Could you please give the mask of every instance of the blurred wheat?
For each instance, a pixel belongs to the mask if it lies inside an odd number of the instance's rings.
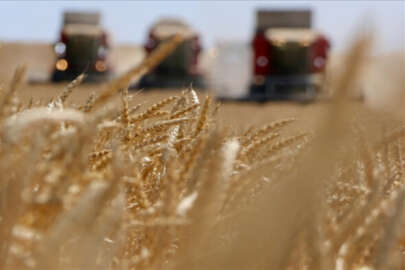
[[[367,50],[367,39],[362,39],[353,46],[346,62],[348,67],[334,86],[337,97],[317,129],[290,136],[283,134],[283,129],[299,120],[287,118],[259,127],[253,127],[239,134],[222,128],[216,121],[217,103],[209,96],[202,100],[192,89],[162,100],[139,112],[143,105],[132,103],[127,88],[130,81],[140,77],[167,55],[182,39],[176,37],[143,63],[106,87],[100,96],[91,95],[82,105],[66,105],[65,101],[83,79],[83,74],[66,87],[61,94],[44,106],[35,100],[23,105],[15,94],[24,75],[24,68],[18,69],[9,87],[0,95],[0,269],[332,269],[404,269],[405,233],[404,229],[405,171],[405,144],[403,119],[392,118],[350,103],[345,99]],[[120,104],[113,98],[121,95]]]

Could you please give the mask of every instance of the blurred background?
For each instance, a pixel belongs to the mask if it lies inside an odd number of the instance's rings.
[[[314,27],[329,35],[335,50],[340,50],[345,48],[355,28],[363,22],[371,25],[378,36],[377,48],[379,52],[386,52],[403,50],[405,34],[404,27],[405,1],[130,1],[4,1],[0,1],[0,39],[10,41],[30,41],[53,42],[59,31],[62,13],[66,10],[76,10],[99,11],[103,16],[103,24],[113,35],[114,41],[118,43],[140,44],[144,42],[146,29],[160,16],[179,16],[191,24],[202,34],[205,47],[213,46],[217,40],[249,41],[254,33],[255,11],[259,8],[311,8],[314,13],[313,18]]]
[[[250,44],[255,33],[256,13],[257,9],[286,9],[309,8],[313,14],[313,27],[327,36],[331,44],[330,66],[339,67],[341,57],[356,34],[366,29],[371,30],[374,36],[373,54],[379,68],[370,69],[369,76],[391,68],[398,73],[398,61],[403,60],[405,37],[405,1],[192,1],[37,1],[0,1],[0,61],[3,65],[0,69],[0,81],[10,78],[15,67],[23,62],[28,64],[30,81],[49,81],[49,74],[54,64],[54,53],[51,45],[58,41],[62,25],[64,11],[96,11],[102,15],[101,23],[108,33],[112,49],[111,58],[114,65],[114,71],[117,76],[139,62],[145,57],[144,47],[151,26],[161,17],[172,17],[179,18],[191,26],[199,35],[202,50],[200,65],[209,82],[210,89],[219,95],[240,96],[246,94],[251,76],[251,61],[252,55]],[[379,87],[379,81],[367,80],[362,88],[370,89]],[[378,91],[369,90],[372,99],[379,99]]]

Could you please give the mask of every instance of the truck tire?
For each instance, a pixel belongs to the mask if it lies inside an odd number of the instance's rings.
[[[52,75],[51,77],[51,81],[54,82],[60,82],[66,80],[66,77],[63,72],[61,72],[57,70],[55,70]]]

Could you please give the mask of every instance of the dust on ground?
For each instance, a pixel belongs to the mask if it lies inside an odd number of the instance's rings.
[[[308,105],[303,105],[295,103],[286,103],[273,102],[261,104],[255,103],[243,103],[229,102],[222,105],[219,111],[219,120],[221,125],[229,127],[233,129],[241,128],[251,125],[260,125],[278,119],[288,117],[298,117],[312,122],[316,119],[315,115],[320,115],[326,104],[320,103]],[[49,74],[53,67],[55,58],[53,53],[51,44],[30,44],[4,43],[0,49],[0,80],[5,86],[9,82],[17,65],[27,64],[28,68],[28,76],[41,76],[37,74]],[[40,83],[31,84],[28,78],[27,82],[23,84],[19,92],[19,96],[24,102],[28,102],[31,98],[45,102],[49,101],[61,92],[68,82],[53,84],[44,81]],[[144,56],[144,52],[142,48],[138,46],[128,45],[122,45],[114,48],[112,52],[112,60],[115,64],[115,70],[118,75],[140,62]],[[178,94],[178,91],[168,90],[159,90],[147,91],[145,90],[139,93],[132,92],[134,95],[133,103],[143,103],[147,106],[159,100],[168,96]],[[87,98],[91,92],[98,93],[103,90],[104,84],[94,84],[88,83],[80,86],[73,92],[68,101],[80,105],[85,103]],[[199,92],[201,97],[208,94],[212,94],[216,91]],[[206,62],[209,61],[209,54],[206,54]]]
[[[28,67],[28,80],[19,91],[20,97],[27,102],[31,98],[48,101],[62,91],[67,83],[50,84],[44,80],[40,83],[30,84],[30,77],[43,77],[49,75],[52,70],[55,60],[51,44],[36,44],[2,43],[0,47],[0,85],[6,86],[10,80],[16,67],[26,63]],[[288,102],[270,102],[262,104],[254,103],[226,103],[220,108],[219,118],[222,125],[235,129],[245,127],[249,125],[260,125],[278,119],[288,117],[298,117],[305,125],[312,126],[322,115],[328,103],[324,101],[306,105]],[[383,107],[390,106],[397,95],[394,92],[405,91],[403,74],[404,68],[403,53],[398,53],[387,56],[377,58],[367,63],[362,80],[359,84],[359,88],[369,92],[366,103]],[[141,62],[145,55],[143,47],[132,45],[121,45],[113,48],[111,58],[114,64],[114,70],[117,76]],[[134,102],[149,104],[179,92],[167,90],[143,91],[135,95]],[[99,93],[103,88],[103,84],[83,84],[73,92],[70,101],[77,104],[83,104],[91,92]],[[338,57],[334,55],[331,62],[332,73],[343,68],[342,61],[343,57]],[[218,72],[211,66],[216,61],[208,58],[214,56],[208,49],[204,61],[206,67]],[[215,93],[219,90],[211,87],[211,91],[200,94],[202,95]],[[243,50],[243,46],[233,46],[233,51]],[[240,77],[243,72],[235,71],[236,77]],[[233,64],[235,60],[231,52],[230,56]],[[228,75],[235,78],[229,70]]]

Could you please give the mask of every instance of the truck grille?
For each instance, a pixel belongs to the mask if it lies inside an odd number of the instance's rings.
[[[70,67],[77,69],[85,69],[89,65],[93,64],[97,59],[98,50],[100,46],[100,41],[98,38],[83,36],[77,35],[79,36],[73,36],[69,37],[66,48],[66,56]]]
[[[271,52],[270,60],[271,74],[278,75],[294,75],[305,74],[310,72],[310,50],[308,46],[303,46],[299,44],[294,42],[295,43],[288,43],[281,46],[273,46],[270,48]]]
[[[192,62],[193,52],[190,41],[184,41],[179,47],[175,49],[173,53],[168,56],[165,60],[161,62],[157,68],[157,71],[160,73],[178,75],[183,75],[187,74],[190,66]]]

